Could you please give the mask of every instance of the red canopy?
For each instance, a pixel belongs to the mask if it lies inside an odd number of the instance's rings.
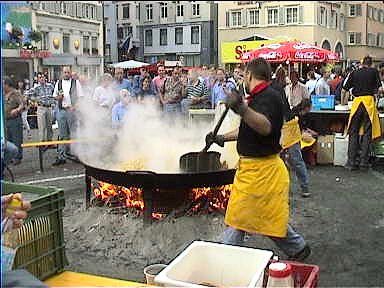
[[[287,61],[295,63],[296,62],[316,63],[321,62],[335,62],[339,60],[338,54],[333,52],[313,45],[295,41],[289,41],[285,42],[277,43],[267,45],[254,50],[243,54],[242,59],[243,62],[247,62],[252,59],[261,57],[265,59],[270,62],[279,63]]]

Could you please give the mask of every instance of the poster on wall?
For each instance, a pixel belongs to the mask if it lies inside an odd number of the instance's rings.
[[[12,1],[8,2],[1,2],[1,27],[2,31],[1,36],[2,48],[9,49],[15,49],[31,45],[31,40],[30,38],[32,30],[32,20],[31,9],[30,5],[25,1],[20,1],[18,2]]]

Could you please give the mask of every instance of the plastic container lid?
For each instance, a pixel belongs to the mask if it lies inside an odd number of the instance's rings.
[[[292,272],[292,268],[290,264],[287,263],[277,262],[269,265],[269,275],[273,277],[280,278],[284,278],[291,275]]]

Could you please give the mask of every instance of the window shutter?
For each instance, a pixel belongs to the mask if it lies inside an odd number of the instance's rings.
[[[76,3],[71,3],[71,14],[69,14],[73,17],[77,16],[76,15]]]
[[[100,21],[102,20],[102,7],[103,6],[100,5],[96,6],[96,12],[97,20]]]
[[[355,34],[355,43],[357,44],[361,44],[361,32],[359,32]]]
[[[60,14],[61,10],[61,3],[57,1],[55,3],[55,12],[56,14]]]
[[[321,23],[321,7],[317,7],[317,24],[320,25]]]
[[[241,14],[242,20],[241,18],[242,22],[242,26],[247,26],[247,21],[248,23],[247,18],[247,11],[246,9],[242,9]]]
[[[304,23],[304,8],[303,6],[299,6],[298,9],[298,23],[300,24]]]
[[[82,17],[82,4],[80,3],[75,4],[77,5],[77,15],[75,16],[79,17]]]
[[[280,25],[284,25],[285,23],[285,11],[284,7],[279,7],[279,12],[278,10],[279,16],[278,14],[279,18],[279,23]]]
[[[340,31],[344,31],[345,27],[345,19],[344,15],[341,15],[340,18]]]
[[[226,27],[230,27],[230,12],[228,11],[226,11]]]
[[[356,4],[355,9],[356,7],[356,15],[358,16],[362,16],[362,9],[361,4]]]

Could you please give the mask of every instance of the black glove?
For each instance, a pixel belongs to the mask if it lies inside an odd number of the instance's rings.
[[[224,141],[225,143],[224,136],[225,135],[218,135],[214,136],[213,133],[214,132],[211,132],[207,134],[205,139],[206,145],[212,145],[214,143],[222,147],[224,147]]]
[[[224,91],[227,96],[225,101],[226,103],[233,111],[241,116],[243,116],[246,111],[248,107],[243,101],[241,93],[237,90],[233,88],[231,89],[224,89]]]

